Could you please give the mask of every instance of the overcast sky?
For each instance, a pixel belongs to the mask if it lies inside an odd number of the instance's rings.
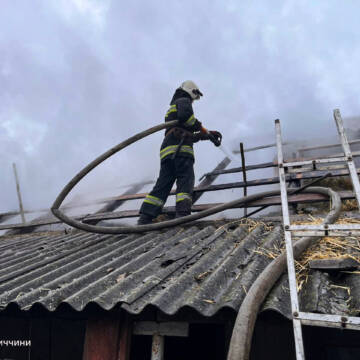
[[[281,118],[284,137],[291,140],[316,136],[332,136],[336,134],[332,114],[333,108],[340,108],[344,117],[359,115],[360,45],[359,1],[309,1],[224,1],[183,1],[47,0],[2,0],[0,15],[0,211],[18,209],[11,163],[16,162],[19,173],[25,208],[49,207],[65,184],[82,168],[99,155],[128,137],[162,121],[173,93],[183,80],[193,79],[199,86],[205,97],[194,104],[195,115],[207,128],[222,131],[225,145],[233,150],[241,140],[248,146],[274,141],[274,119]],[[159,133],[132,146],[99,167],[73,191],[95,198],[109,187],[114,196],[124,191],[115,187],[137,181],[156,178],[159,168],[159,148],[163,135]],[[211,143],[196,144],[196,177],[215,166],[224,156]]]

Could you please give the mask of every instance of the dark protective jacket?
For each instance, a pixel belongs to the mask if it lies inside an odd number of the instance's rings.
[[[181,146],[176,156],[187,157],[194,158],[193,142],[200,140],[198,133],[201,129],[202,126],[200,121],[195,118],[192,106],[192,100],[190,95],[181,89],[177,89],[171,101],[170,106],[165,116],[165,122],[176,120],[180,121],[179,122],[178,128],[182,129],[184,134]],[[179,131],[172,131],[172,129],[167,129],[165,133],[165,137],[161,146],[160,153],[161,162],[173,155],[176,151],[181,139],[179,136]]]

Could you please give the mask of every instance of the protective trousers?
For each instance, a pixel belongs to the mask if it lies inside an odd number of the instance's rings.
[[[191,213],[192,195],[195,179],[193,166],[194,162],[194,158],[179,156],[179,155],[174,158],[176,159],[169,158],[162,161],[159,176],[153,189],[146,197],[141,207],[140,212],[141,214],[145,214],[153,218],[154,218],[160,213],[175,182],[177,186],[176,193],[176,215],[177,217],[189,215]]]

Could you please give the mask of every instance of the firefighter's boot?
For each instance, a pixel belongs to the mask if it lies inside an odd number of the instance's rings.
[[[192,203],[191,199],[191,195],[187,193],[181,193],[177,195],[176,210],[176,214],[175,218],[178,218],[190,215],[191,213],[191,207]]]
[[[143,225],[152,224],[153,217],[149,215],[145,214],[140,214],[140,216],[138,220],[137,225]]]

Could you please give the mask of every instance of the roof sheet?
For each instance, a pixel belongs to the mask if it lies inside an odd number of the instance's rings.
[[[214,222],[209,225],[197,225],[173,228],[166,231],[131,235],[101,235],[75,231],[70,233],[58,232],[38,233],[0,237],[0,308],[4,309],[13,302],[23,310],[28,310],[35,304],[40,304],[50,311],[56,310],[59,305],[66,303],[79,312],[90,303],[95,303],[102,308],[109,310],[118,304],[131,313],[140,313],[147,305],[153,305],[165,313],[171,315],[186,307],[193,309],[204,316],[212,316],[222,309],[228,308],[236,312],[253,282],[272,259],[264,254],[282,246],[283,234],[280,224],[270,228],[262,224],[250,230],[249,225],[229,224],[221,226]],[[332,275],[326,272],[313,270],[306,285],[300,293],[301,310],[354,315],[360,307],[360,278],[358,274],[348,273]],[[289,295],[286,273],[269,295],[263,308],[277,311],[290,318]]]

